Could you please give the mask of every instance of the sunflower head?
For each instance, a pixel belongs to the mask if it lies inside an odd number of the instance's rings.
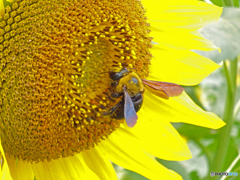
[[[3,148],[8,155],[25,161],[36,162],[70,156],[74,154],[91,148],[112,133],[123,121],[106,116],[102,116],[102,113],[116,104],[120,98],[113,101],[109,99],[112,81],[107,72],[126,67],[133,68],[140,78],[148,76],[151,56],[149,49],[151,45],[151,39],[148,34],[149,32],[144,9],[139,1],[126,0],[122,1],[116,0],[108,0],[98,1],[88,0],[84,1],[70,0],[16,0],[12,5],[5,8],[5,12],[0,22],[0,129]]]

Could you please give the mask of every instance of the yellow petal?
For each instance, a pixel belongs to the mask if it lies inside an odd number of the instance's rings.
[[[49,162],[45,162],[36,164],[32,164],[32,168],[35,176],[37,180],[74,180],[72,179],[81,180],[85,180],[89,179],[94,180],[99,180],[99,178],[88,168],[83,159],[81,155],[82,154],[79,154],[72,157],[65,158],[61,158],[57,160],[53,160]]]
[[[12,178],[10,174],[8,163],[6,159],[4,151],[2,147],[1,140],[0,141],[0,155],[1,159],[0,157],[1,167],[0,176],[1,180],[12,180]]]
[[[156,118],[160,121],[164,119],[170,122],[182,122],[209,128],[216,129],[220,128],[226,124],[217,116],[213,113],[204,111],[193,102],[184,91],[182,95],[181,95],[177,97],[172,97],[167,100],[158,97],[154,95],[147,91],[145,91],[144,98],[144,107],[143,107],[147,113],[148,114],[152,114],[152,116],[156,116]]]
[[[1,180],[12,180],[12,178],[10,174],[9,167],[6,165],[2,167],[1,170]]]
[[[16,1],[14,0],[6,0],[7,2],[11,2],[12,3]]]
[[[139,142],[140,148],[157,157],[162,159],[169,160],[177,161],[186,160],[192,157],[191,153],[186,144],[178,133],[171,124],[163,119],[159,120],[155,115],[156,114],[151,114],[145,111],[144,105],[138,113],[139,118],[134,128],[130,128],[125,124],[124,128],[126,129],[125,131],[121,129],[124,139],[132,139]]]
[[[143,5],[147,11],[147,16],[149,21],[152,26],[155,26],[163,30],[172,31],[192,31],[201,28],[207,24],[218,20],[222,12],[222,8],[211,4],[199,1],[193,0],[173,0],[169,1],[157,0],[142,0]]]
[[[163,179],[168,180],[181,179],[181,178],[178,174],[174,172],[169,170],[147,155],[144,151],[139,148],[138,143],[133,140],[131,139],[133,138],[127,139],[123,137],[121,132],[117,130],[110,135],[106,140],[101,142],[98,146],[107,157],[113,162],[118,165],[142,175],[149,179]]]
[[[90,169],[97,174],[100,179],[109,180],[117,180],[116,172],[115,171],[111,163],[104,154],[100,151],[98,147],[97,146],[89,150],[82,152],[82,154],[83,158]]]
[[[85,176],[83,179],[85,180],[86,179],[96,180],[100,180],[100,177],[97,176],[97,174],[94,174],[96,173],[92,171],[87,165],[83,158],[82,154],[80,153],[74,156],[77,156],[81,163],[83,167],[83,169],[85,173],[84,177]],[[76,168],[76,170],[79,174],[79,169]],[[77,179],[80,180],[82,179]]]
[[[11,175],[14,180],[32,180],[34,179],[34,175],[31,167],[31,164],[29,163],[24,162],[21,160],[16,161],[16,159],[8,156],[7,154],[6,157],[10,170]]]
[[[218,49],[219,51],[220,49],[216,47],[216,46],[206,39],[198,32],[168,32],[160,30],[156,28],[151,28],[151,31],[150,36],[154,38],[153,41],[157,43],[158,43],[158,47],[164,49],[169,48],[173,48],[187,50],[194,50],[192,49],[207,51]]]
[[[0,0],[0,18],[1,20],[3,16],[5,12],[5,10],[3,0]]]
[[[183,85],[195,85],[199,83],[206,77],[215,70],[220,67],[220,66],[209,59],[201,56],[193,52],[186,50],[176,50],[178,49],[170,50],[163,50],[154,46],[151,50],[153,57],[151,62],[149,79],[161,81],[170,82]]]

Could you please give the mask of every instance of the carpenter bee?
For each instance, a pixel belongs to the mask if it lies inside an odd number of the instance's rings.
[[[154,94],[162,98],[167,99],[170,97],[175,96],[181,95],[184,89],[179,85],[171,83],[141,79],[135,72],[131,72],[128,68],[123,68],[118,72],[110,72],[109,75],[112,80],[111,87],[115,90],[112,93],[112,97],[117,98],[115,97],[123,96],[122,100],[108,111],[103,114],[106,115],[111,115],[112,118],[119,119],[124,119],[125,117],[126,122],[129,127],[134,127],[136,123],[138,118],[137,113],[140,109],[142,105],[143,101],[143,95],[145,88]]]
[[[123,96],[122,100],[117,104],[113,107],[110,110],[107,114],[111,114],[111,117],[117,119],[125,119],[129,127],[134,127],[137,121],[138,117],[136,113],[137,112],[139,111],[142,105],[143,101],[143,95],[144,89],[143,84],[141,80],[138,75],[134,72],[129,71],[127,68],[123,68],[121,71],[117,72],[110,72],[109,75],[113,81],[111,84],[112,89],[113,88],[114,92],[112,92],[112,97],[115,98],[121,96]]]

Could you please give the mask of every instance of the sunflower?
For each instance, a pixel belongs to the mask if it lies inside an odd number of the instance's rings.
[[[196,85],[219,66],[210,60],[191,51],[192,49],[205,50],[213,50],[217,48],[199,34],[197,30],[207,24],[218,19],[221,13],[221,8],[195,0],[173,0],[169,1],[159,0],[100,0],[14,0],[10,6],[4,7],[1,0],[0,45],[0,117],[2,177],[9,178],[9,169],[12,178],[22,180],[28,179],[33,180],[35,175],[37,180],[71,179],[117,179],[111,161],[125,168],[136,172],[150,179],[182,179],[179,175],[156,162],[152,155],[162,159],[179,161],[191,158],[191,154],[186,144],[170,122],[183,122],[215,129],[222,127],[225,123],[214,114],[204,111],[194,104],[184,91],[180,96],[163,99],[145,89],[142,107],[138,113],[139,119],[133,128],[128,127],[124,119],[113,117],[109,111],[118,104],[122,102],[123,96],[112,98],[112,81],[108,72],[117,72],[124,68],[130,69],[141,79],[146,79],[169,82],[184,85]]]

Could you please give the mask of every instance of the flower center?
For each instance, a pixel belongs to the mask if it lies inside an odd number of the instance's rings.
[[[111,80],[108,73],[117,68],[128,67],[134,67],[134,71],[142,78],[148,76],[148,69],[151,57],[149,50],[151,46],[151,39],[148,35],[148,26],[146,22],[145,11],[138,0],[115,0],[111,1],[107,0],[98,1],[90,0],[60,0],[16,0],[11,7],[7,7],[0,25],[0,127],[2,143],[5,152],[15,158],[32,162],[36,162],[70,156],[93,147],[113,132],[124,121],[103,116],[103,112],[114,106],[119,99],[113,100],[109,98],[111,86]]]

